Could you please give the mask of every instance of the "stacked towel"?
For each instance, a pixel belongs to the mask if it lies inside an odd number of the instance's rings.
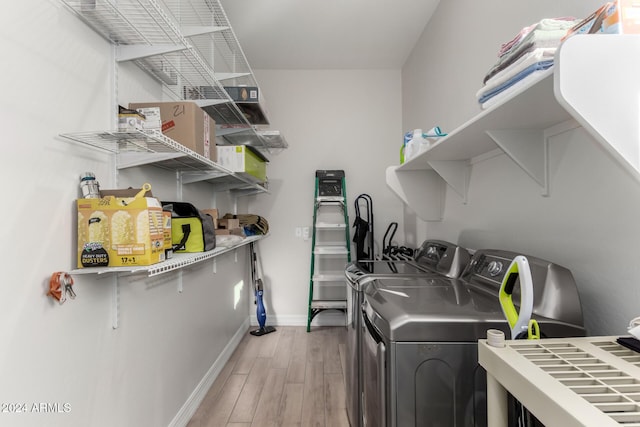
[[[523,28],[513,39],[501,46],[499,53],[499,59],[493,67],[488,71],[483,80],[484,85],[476,95],[483,108],[488,107],[487,102],[497,96],[503,97],[506,90],[524,80],[528,81],[553,66],[553,60],[555,51],[570,28],[578,22],[575,18],[563,17],[562,18],[544,19],[537,23]],[[517,85],[521,86],[525,83]]]
[[[555,31],[559,30],[566,31],[575,21],[575,17],[558,17],[560,18],[547,19],[543,19],[538,23],[525,27],[511,40],[501,45],[498,56],[501,57],[508,53],[513,47],[521,42],[523,38],[533,31]],[[567,26],[566,22],[571,22],[571,25]]]

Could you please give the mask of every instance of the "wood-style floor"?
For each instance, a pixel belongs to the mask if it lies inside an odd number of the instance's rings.
[[[260,337],[255,337],[247,333],[203,400],[187,427],[200,427],[299,426],[332,427],[349,426],[346,410],[345,397],[344,372],[346,329],[342,327],[312,327],[308,334],[305,327],[278,327],[276,332]]]

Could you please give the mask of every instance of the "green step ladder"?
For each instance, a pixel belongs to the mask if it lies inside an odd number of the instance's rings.
[[[345,282],[344,269],[351,260],[348,210],[346,202],[346,191],[345,174],[343,170],[317,170],[315,176],[315,190],[309,288],[307,332],[310,332],[312,319],[320,313],[327,310],[337,310],[344,313],[346,325],[347,300],[347,287]]]

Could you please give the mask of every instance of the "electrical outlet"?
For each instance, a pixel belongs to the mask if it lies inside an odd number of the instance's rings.
[[[310,228],[308,227],[303,227],[303,231],[302,229],[303,235],[303,240],[309,240],[310,236]]]
[[[295,230],[295,235],[297,238],[301,238],[302,236],[302,228],[300,227],[296,227]]]

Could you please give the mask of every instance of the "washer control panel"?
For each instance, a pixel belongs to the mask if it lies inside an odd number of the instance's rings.
[[[502,282],[506,271],[513,259],[510,259],[490,254],[480,253],[475,254],[470,264],[470,270],[475,276],[479,276],[479,278],[495,283],[499,286]]]

